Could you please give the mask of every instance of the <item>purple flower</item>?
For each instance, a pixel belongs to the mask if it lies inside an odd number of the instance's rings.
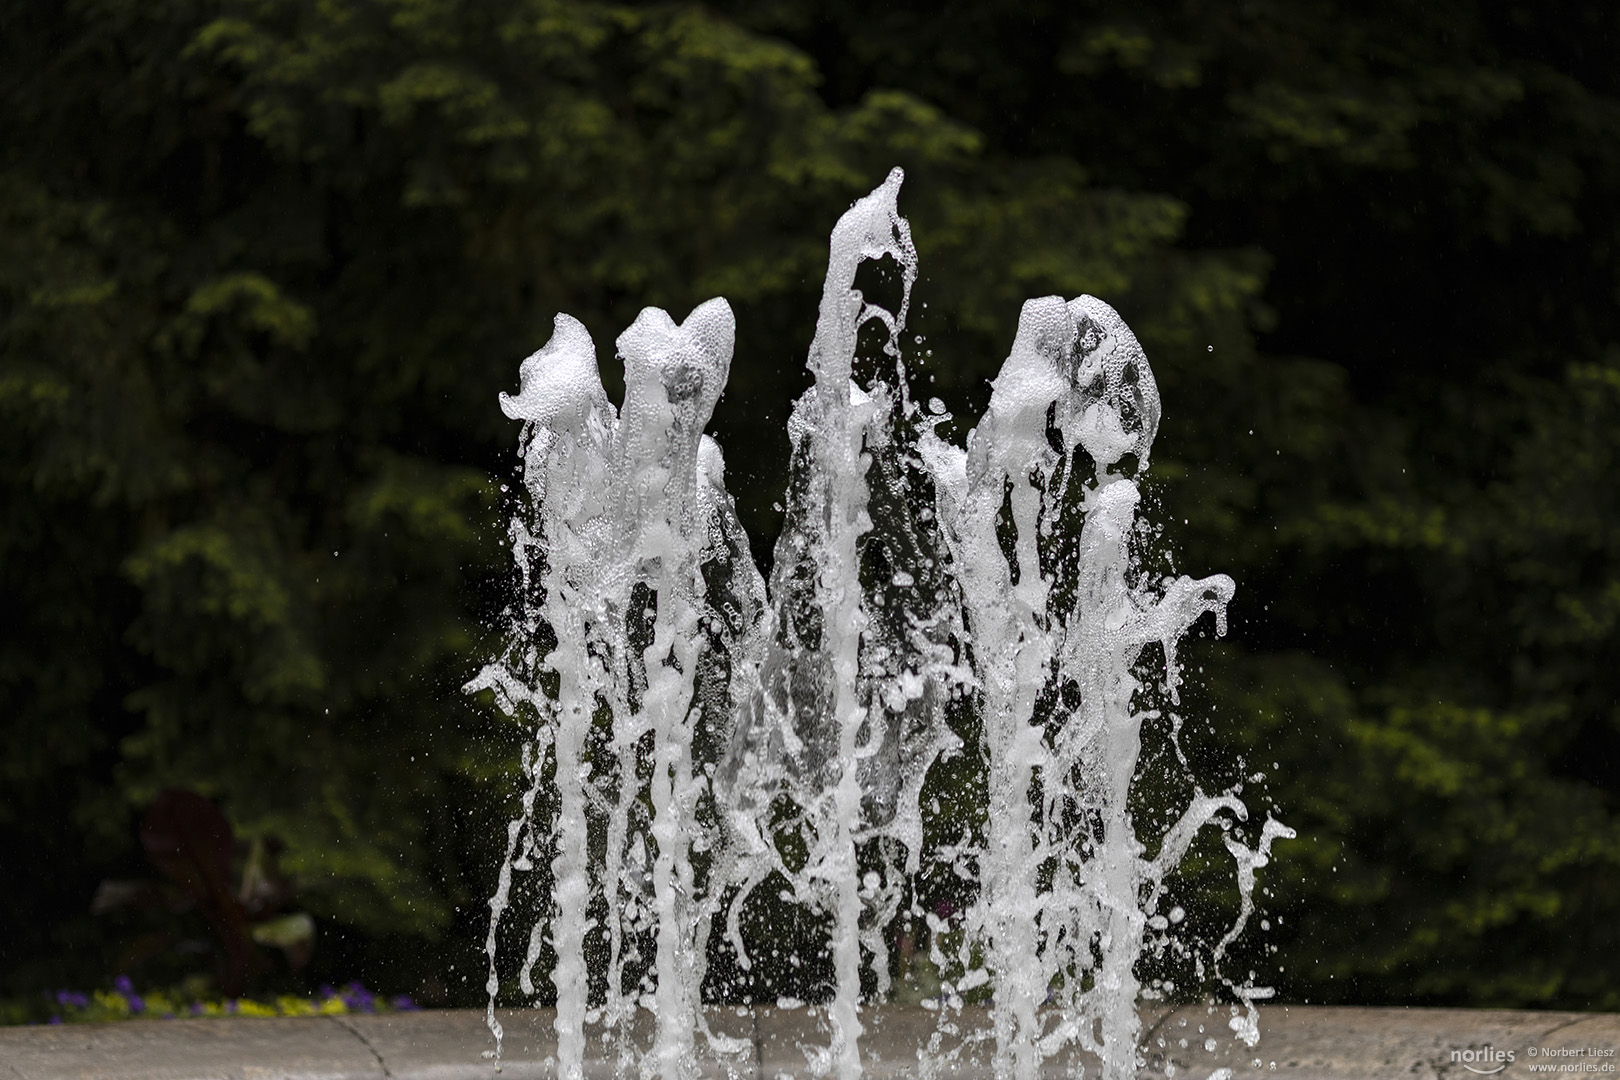
[[[87,1008],[89,1004],[89,999],[87,995],[81,992],[66,990],[61,990],[56,995],[56,999],[59,1004],[65,1007]]]
[[[322,983],[318,989],[318,996],[324,1001],[337,996],[336,990],[329,984]]]
[[[201,1015],[206,1011],[204,1005],[199,1001],[194,1001],[190,1006],[190,1012],[194,1015]]]
[[[345,986],[341,995],[345,1003],[351,1010],[368,1013],[375,1013],[375,996],[358,981],[354,981]]]
[[[64,1023],[62,1016],[58,1014],[53,1014],[47,1022],[52,1025],[60,1025]]]
[[[392,1007],[399,1011],[420,1011],[420,1007],[407,995],[397,995],[390,1000]]]
[[[132,1013],[139,1014],[143,1012],[145,1007],[143,999],[135,993],[132,981],[127,975],[120,975],[114,981],[114,988],[120,995],[124,997]]]

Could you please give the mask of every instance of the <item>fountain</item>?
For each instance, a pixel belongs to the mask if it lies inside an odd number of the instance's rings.
[[[700,1060],[733,1061],[748,1045],[711,1028],[702,998],[712,954],[751,969],[743,913],[763,892],[804,912],[821,930],[828,979],[817,1013],[826,1041],[803,1048],[812,1075],[861,1076],[862,1007],[891,993],[887,929],[900,917],[926,922],[938,1028],[917,1055],[922,1075],[949,1063],[964,1001],[988,996],[994,1075],[1027,1080],[1074,1048],[1095,1054],[1108,1078],[1132,1077],[1140,1064],[1138,1001],[1176,989],[1138,980],[1143,956],[1182,955],[1234,1002],[1231,1030],[1252,1047],[1263,988],[1221,966],[1250,917],[1255,874],[1286,827],[1268,818],[1249,847],[1236,826],[1248,816],[1237,790],[1211,795],[1196,787],[1165,828],[1138,828],[1129,803],[1146,721],[1167,719],[1180,764],[1177,643],[1205,614],[1223,631],[1231,578],[1150,577],[1133,560],[1140,490],[1159,420],[1159,396],[1144,352],[1117,312],[1092,296],[1028,300],[986,412],[961,449],[938,435],[945,408],[914,402],[901,343],[917,267],[896,171],[837,222],[808,366],[815,383],[793,407],[786,514],[768,584],[755,566],[725,483],[721,449],[703,432],[727,379],[736,323],[724,298],[702,303],[681,323],[650,307],[617,340],[627,386],[621,410],[606,399],[588,331],[559,313],[551,341],[522,364],[520,393],[500,396],[504,413],[520,420],[524,508],[509,529],[519,583],[502,652],[470,684],[528,727],[521,812],[509,823],[488,934],[490,1025],[497,1041],[498,940],[517,888],[527,882],[542,895],[516,975],[526,1000],[547,965],[555,994],[558,1076],[584,1076],[589,1023],[620,1072],[675,1079],[696,1075]],[[1218,826],[1236,865],[1242,911],[1212,948],[1182,939],[1183,909],[1161,912],[1166,880],[1205,826]],[[933,766],[966,754],[982,772],[991,810],[980,827],[948,842],[926,839],[939,802],[924,792]],[[916,889],[925,861],[972,883],[973,901],[957,911],[924,909]],[[902,297],[890,311],[854,287],[863,262],[898,267]],[[876,376],[856,378],[867,324],[881,337]],[[1140,657],[1156,642],[1164,659],[1154,675]]]

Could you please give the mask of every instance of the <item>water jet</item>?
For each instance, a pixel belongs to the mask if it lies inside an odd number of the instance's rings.
[[[746,1053],[750,1043],[710,1023],[702,996],[713,953],[745,972],[755,963],[743,924],[749,905],[767,893],[820,926],[820,1036],[799,1043],[812,1075],[861,1076],[862,1009],[891,992],[886,931],[901,916],[927,925],[938,1025],[917,1047],[919,1074],[940,1070],[973,1038],[952,1018],[986,995],[994,1074],[1028,1080],[1066,1052],[1089,1052],[1111,1079],[1137,1074],[1141,1035],[1139,966],[1146,952],[1181,954],[1234,1003],[1230,1031],[1252,1047],[1266,987],[1226,974],[1222,962],[1251,914],[1255,873],[1289,829],[1269,817],[1246,844],[1238,827],[1249,815],[1237,791],[1193,792],[1162,829],[1141,829],[1129,809],[1144,725],[1178,703],[1177,643],[1206,614],[1224,633],[1231,578],[1147,575],[1132,557],[1161,400],[1145,353],[1117,311],[1093,296],[1028,300],[984,414],[960,448],[939,435],[943,406],[915,402],[901,341],[918,267],[896,171],[838,219],[807,366],[815,382],[793,407],[785,517],[768,582],[754,564],[707,427],[732,363],[735,319],[724,298],[705,301],[680,322],[650,307],[617,339],[627,390],[617,410],[604,393],[591,336],[575,319],[558,314],[552,340],[521,364],[519,393],[499,399],[506,416],[519,419],[524,505],[509,527],[517,582],[501,652],[467,685],[528,726],[521,811],[509,822],[487,938],[489,1023],[499,1047],[500,937],[518,887],[541,881],[516,979],[525,999],[541,998],[535,975],[550,964],[558,1076],[582,1078],[591,1039],[626,1073],[677,1079]],[[1178,907],[1161,912],[1166,882],[1205,826],[1217,826],[1236,867],[1241,913],[1213,946],[1187,940]],[[928,775],[937,762],[966,752],[981,766],[990,806],[978,833],[929,847]],[[915,888],[925,861],[972,883],[972,902],[946,912],[924,909]],[[900,302],[884,308],[855,287],[861,265],[881,260],[898,269]],[[865,325],[878,327],[877,375],[856,378]],[[1154,645],[1163,657],[1151,677],[1141,658]]]

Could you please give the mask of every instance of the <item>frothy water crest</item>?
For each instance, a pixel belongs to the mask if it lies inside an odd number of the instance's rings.
[[[736,322],[724,298],[704,302],[681,323],[650,307],[617,340],[627,385],[621,410],[606,399],[588,331],[560,313],[550,342],[522,363],[520,393],[499,398],[505,415],[520,420],[525,507],[509,526],[519,584],[502,653],[469,684],[527,727],[521,812],[509,824],[487,941],[489,1022],[499,1047],[497,941],[521,874],[549,883],[516,976],[527,1000],[548,964],[557,1002],[558,1076],[584,1076],[587,1022],[600,1024],[621,1072],[674,1079],[696,1075],[701,1059],[735,1060],[748,1046],[709,1030],[700,997],[712,952],[724,948],[742,972],[753,967],[743,910],[763,887],[820,921],[832,978],[823,1006],[827,1043],[804,1050],[812,1074],[859,1077],[863,972],[876,1000],[891,991],[887,931],[901,915],[928,923],[930,960],[942,977],[939,1032],[917,1055],[924,1075],[950,1057],[941,1037],[972,992],[990,990],[996,1076],[1035,1078],[1046,1060],[1077,1047],[1098,1055],[1109,1078],[1135,1075],[1141,1034],[1139,965],[1148,950],[1205,958],[1178,936],[1183,910],[1159,911],[1169,877],[1205,825],[1218,825],[1236,865],[1242,912],[1208,955],[1210,975],[1244,1008],[1231,1027],[1251,1047],[1258,1036],[1254,1003],[1272,991],[1225,975],[1221,963],[1249,920],[1256,871],[1288,828],[1269,818],[1252,849],[1232,833],[1248,812],[1237,794],[1194,792],[1170,825],[1140,836],[1128,802],[1152,701],[1178,702],[1177,642],[1207,613],[1222,633],[1234,583],[1224,575],[1147,579],[1130,554],[1161,401],[1145,353],[1115,310],[1091,296],[1028,300],[984,416],[960,449],[936,435],[944,410],[914,403],[901,345],[917,264],[895,171],[837,222],[808,367],[816,381],[792,409],[786,513],[767,588],[726,490],[721,449],[704,431],[730,371]],[[923,792],[932,766],[959,753],[981,765],[990,805],[981,829],[928,848],[924,830],[939,806]],[[923,910],[915,886],[927,862],[973,883],[974,901],[963,911]],[[901,297],[894,311],[867,300],[854,285],[862,263],[883,260],[899,270]],[[874,321],[883,343],[875,377],[857,380],[863,326]],[[1163,681],[1144,686],[1138,657],[1155,642],[1164,654]],[[631,1036],[641,1011],[657,1019],[650,1045]]]

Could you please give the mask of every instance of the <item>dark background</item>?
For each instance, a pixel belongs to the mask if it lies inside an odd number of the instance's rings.
[[[0,6],[0,983],[18,1017],[48,989],[212,974],[231,927],[162,863],[140,823],[164,789],[197,791],[222,809],[235,839],[227,872],[243,919],[313,914],[313,952],[256,946],[250,990],[355,978],[435,1004],[477,1000],[486,898],[514,786],[515,731],[456,691],[492,648],[516,430],[494,405],[561,309],[587,323],[615,391],[610,341],[648,303],[675,313],[724,293],[739,316],[738,356],[715,422],[741,514],[763,560],[778,526],[787,408],[801,388],[831,223],[898,162],[921,261],[913,368],[970,427],[1028,296],[1092,292],[1118,307],[1147,347],[1165,399],[1150,494],[1179,567],[1237,578],[1231,635],[1194,653],[1210,727],[1188,736],[1214,776],[1260,768],[1265,797],[1300,834],[1263,873],[1284,1000],[1620,1008],[1620,513],[1620,7],[1611,3],[1060,3],[612,5],[564,0],[20,0]]]

